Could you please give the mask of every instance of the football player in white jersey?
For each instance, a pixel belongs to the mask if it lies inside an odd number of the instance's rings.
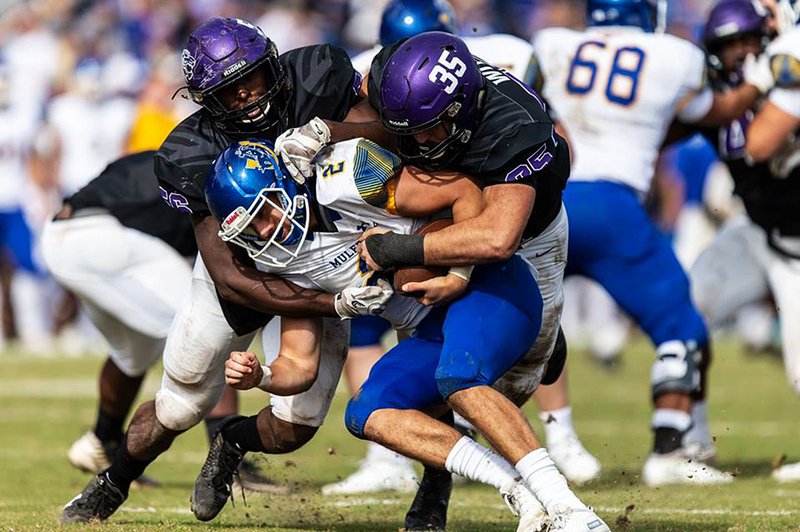
[[[205,188],[210,211],[221,221],[220,237],[245,249],[262,270],[285,277],[300,286],[333,292],[356,284],[385,283],[377,272],[369,271],[355,250],[364,227],[379,225],[409,235],[425,221],[403,217],[399,213],[419,215],[451,207],[455,221],[475,216],[481,207],[481,190],[470,180],[460,176],[449,183],[426,184],[414,177],[412,171],[402,169],[399,157],[362,138],[331,145],[317,162],[313,190],[298,186],[288,177],[268,141],[240,141],[221,154]],[[303,395],[314,397],[327,408],[338,381],[342,361],[335,365],[320,360],[319,347],[322,335],[320,320],[281,318],[281,342],[278,357],[263,367],[252,352],[233,352],[226,364],[226,381],[241,390],[257,387],[272,394],[270,411],[282,418],[295,419],[302,411],[296,407]],[[212,520],[225,504],[229,492],[218,487],[230,483],[235,466],[247,451],[264,451],[260,435],[258,416],[231,419],[220,433],[194,486],[193,511],[200,520]],[[532,530],[546,519],[543,507],[507,461],[456,432],[458,441],[447,460],[448,469],[497,487],[521,518],[521,529]],[[394,294],[380,314],[397,329],[417,328],[419,338],[448,310],[439,310],[426,319],[431,309],[410,298]],[[385,383],[387,390],[396,382],[404,382],[402,396],[394,396],[396,408],[403,409],[404,399],[426,388],[413,377],[427,372],[427,363],[416,369],[413,363],[408,368],[410,378],[399,381],[394,371]],[[512,291],[526,292],[509,263],[490,276],[492,284],[513,286]],[[354,433],[358,432],[351,424],[367,413],[363,404],[348,407],[348,426]],[[543,364],[531,351],[511,365],[533,369]],[[469,274],[458,268],[449,273],[456,283],[469,283]],[[584,513],[600,527],[602,522],[577,501],[576,515]],[[490,465],[480,473],[465,464],[470,461]],[[423,344],[435,344],[434,340],[416,338],[412,354]],[[485,357],[480,366],[489,374],[494,363]],[[478,277],[486,279],[497,266],[487,266]],[[520,259],[515,259],[528,276],[530,266]],[[529,339],[521,352],[528,352],[534,338]],[[485,320],[471,324],[480,329]],[[425,361],[424,353],[413,358]],[[397,363],[401,356],[389,357]],[[374,369],[370,379],[378,378]]]
[[[582,484],[598,478],[601,468],[599,461],[584,448],[572,424],[572,416],[566,388],[562,383],[540,388],[534,396],[539,408],[539,416],[544,424],[548,450],[562,473],[572,482]],[[386,7],[382,15],[379,43],[351,59],[355,69],[364,74],[368,73],[373,57],[384,47],[405,38],[427,31],[444,31],[455,34],[456,22],[453,9],[446,0],[393,0]],[[462,38],[472,54],[492,65],[501,68],[538,91],[542,82],[532,44],[507,33],[480,36],[467,36]],[[366,459],[355,473],[342,481],[323,487],[323,493],[338,494],[367,492],[383,486],[402,485],[401,479],[389,480],[386,475],[393,470],[402,476],[408,465],[380,451],[377,445],[370,442]],[[365,337],[372,337],[376,344],[385,330],[377,329],[375,324],[359,317],[352,324],[351,343]],[[381,345],[375,345],[368,356],[348,360],[348,365],[355,375],[368,375],[368,364],[374,363],[382,352]],[[358,389],[360,382],[347,382],[353,391]],[[466,430],[467,425],[457,417],[457,424]],[[393,465],[391,471],[385,464],[391,460]]]
[[[702,355],[707,349],[708,337],[705,325],[690,299],[688,280],[669,244],[646,215],[641,203],[650,187],[657,155],[673,117],[685,123],[726,123],[744,113],[772,84],[765,70],[765,59],[748,58],[744,66],[745,85],[719,96],[706,86],[704,53],[689,42],[661,33],[666,3],[652,0],[590,0],[587,5],[587,31],[553,28],[539,31],[533,41],[544,79],[544,95],[557,112],[574,150],[574,162],[564,198],[570,218],[568,273],[582,274],[599,282],[652,339],[658,353],[650,375],[652,380],[654,448],[644,465],[643,480],[648,486],[678,483],[711,484],[730,482],[732,477],[691,459],[682,445],[682,436],[693,424],[690,414],[693,398],[702,398],[701,374],[708,358]]]

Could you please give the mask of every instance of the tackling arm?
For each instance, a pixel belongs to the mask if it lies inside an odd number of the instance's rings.
[[[757,114],[748,128],[745,148],[748,155],[753,162],[761,162],[769,159],[785,146],[790,136],[800,125],[800,118],[787,113],[770,101],[767,101]]]
[[[424,239],[425,264],[434,265],[464,265],[493,262],[510,258],[518,248],[528,219],[532,211],[535,199],[535,188],[525,184],[503,184],[489,186],[484,189],[482,210],[478,216],[457,223],[440,231],[428,234]]]
[[[302,288],[277,276],[266,274],[239,260],[231,248],[218,237],[219,224],[212,216],[202,217],[194,216],[193,221],[194,231],[200,253],[208,271],[220,294],[226,300],[266,313],[292,317],[324,316],[338,317],[334,304],[334,296],[324,292]]]

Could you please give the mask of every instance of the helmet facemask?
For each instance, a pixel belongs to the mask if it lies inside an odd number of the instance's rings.
[[[429,171],[439,170],[450,165],[465,152],[472,137],[474,125],[469,125],[465,122],[474,122],[465,116],[464,105],[460,99],[453,102],[437,117],[424,123],[413,126],[399,126],[384,118],[383,123],[386,128],[398,135],[398,152],[407,163]],[[421,145],[416,139],[415,135],[431,130],[443,124],[449,131],[447,137],[434,146]]]
[[[286,118],[288,111],[290,83],[280,63],[266,55],[263,59],[245,71],[232,77],[224,83],[207,92],[190,92],[191,98],[210,112],[212,118],[222,130],[230,133],[247,135],[257,133],[263,135],[273,131],[281,131],[286,128]],[[269,88],[255,100],[238,109],[232,110],[222,102],[220,95],[223,91],[235,88],[241,81],[260,73],[267,84],[274,80]]]
[[[246,250],[250,258],[257,262],[273,267],[285,267],[298,257],[308,236],[310,220],[308,198],[302,194],[291,197],[283,188],[277,187],[263,188],[248,209],[239,206],[221,222],[221,229],[218,234],[223,241],[232,243]],[[251,226],[252,222],[265,206],[276,210],[282,215],[272,235],[265,241]]]

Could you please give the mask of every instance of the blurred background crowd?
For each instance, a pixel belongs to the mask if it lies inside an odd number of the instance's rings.
[[[174,94],[182,85],[179,55],[189,31],[206,18],[219,15],[239,17],[257,23],[282,51],[319,42],[335,43],[353,54],[375,45],[384,0],[0,0],[0,268],[2,283],[2,346],[42,354],[66,354],[103,350],[102,342],[76,310],[75,300],[52,284],[37,257],[36,236],[44,221],[56,211],[63,197],[73,193],[99,173],[108,163],[124,154],[158,147],[172,128],[195,109],[194,104]],[[453,0],[460,34],[510,33],[529,40],[538,28],[553,26],[583,27],[585,4],[579,0]],[[719,171],[711,148],[696,139],[670,150],[661,160],[656,198],[652,199],[653,212],[667,232],[680,231],[682,214],[703,218],[709,209],[702,208],[705,177]],[[593,352],[611,359],[624,344],[627,326],[623,318],[608,326],[608,319],[615,314],[612,303],[586,285],[569,297],[565,327],[579,346],[583,339],[575,323],[591,323],[592,314],[604,321],[603,334],[588,334]],[[670,0],[668,31],[696,42],[712,0]],[[690,264],[700,244],[693,241],[679,255]],[[719,197],[730,198],[730,189],[722,181]],[[769,318],[759,341],[771,337]],[[713,226],[714,220],[700,220]]]

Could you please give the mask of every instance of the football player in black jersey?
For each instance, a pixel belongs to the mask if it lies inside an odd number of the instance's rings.
[[[757,112],[753,111],[722,128],[704,132],[730,170],[734,183],[734,193],[741,198],[746,212],[726,221],[714,241],[698,258],[690,272],[693,299],[711,327],[718,327],[746,305],[772,295],[782,324],[781,330],[782,350],[787,377],[794,391],[800,394],[800,331],[793,325],[800,317],[797,294],[800,287],[800,149],[797,142],[797,132],[800,125],[800,58],[797,53],[800,31],[794,28],[769,44],[767,51],[775,78],[775,85]],[[740,0],[722,0],[710,13],[705,29],[704,40],[713,81],[719,90],[729,90],[741,83],[739,66],[747,53],[758,53],[766,45],[768,20],[748,2]],[[775,469],[771,475],[779,482],[800,481],[800,464],[794,463]]]
[[[199,253],[190,298],[177,315],[166,344],[164,356],[164,379],[155,401],[144,402],[131,419],[125,440],[110,467],[94,478],[82,492],[65,506],[61,518],[64,523],[107,519],[124,502],[131,482],[180,434],[195,424],[214,406],[224,387],[223,361],[232,350],[244,350],[272,314],[329,316],[336,319],[326,320],[331,329],[331,340],[322,348],[334,355],[347,346],[347,330],[338,321],[379,307],[392,293],[377,287],[354,288],[335,295],[304,289],[257,271],[246,257],[236,253],[218,238],[219,223],[210,215],[203,196],[204,180],[216,156],[234,140],[254,134],[272,138],[289,127],[299,125],[316,116],[337,120],[367,120],[375,114],[360,94],[360,77],[353,69],[344,51],[327,45],[304,47],[279,56],[273,43],[257,27],[238,19],[212,18],[194,30],[182,55],[182,67],[190,97],[203,107],[174,128],[154,158],[162,198],[172,207],[191,216]],[[265,411],[258,418],[259,426],[268,427],[273,438],[263,446],[267,452],[288,452],[306,443],[319,427],[285,422]]]
[[[370,267],[379,270],[401,265],[438,264],[468,265],[507,259],[518,250],[536,266],[547,315],[534,348],[549,358],[555,346],[563,297],[561,286],[566,258],[566,215],[560,199],[569,173],[569,152],[566,142],[557,133],[540,97],[520,81],[472,56],[461,39],[445,33],[429,31],[383,49],[374,59],[369,76],[369,98],[375,108],[380,110],[382,126],[396,135],[396,146],[404,161],[427,170],[447,169],[470,175],[483,187],[484,210],[476,217],[427,235],[401,235],[368,231],[360,251]],[[580,521],[600,527],[604,526],[595,514],[578,509],[578,502],[566,502],[568,487],[522,417],[509,414],[516,411],[512,403],[521,404],[530,396],[539,381],[531,375],[530,387],[508,390],[499,385],[502,395],[487,387],[468,388],[449,395],[448,402],[459,410],[468,410],[474,424],[516,468],[554,517],[565,507],[575,503],[569,518],[571,524]],[[277,139],[284,158],[294,163],[294,173],[302,173],[318,147],[331,139],[338,141],[354,135],[351,124],[324,122],[324,128],[300,128]],[[381,430],[368,424],[365,435],[401,452],[414,455],[412,438],[402,441],[407,434]],[[552,473],[563,481],[548,483],[547,490],[536,475]],[[504,437],[503,431],[517,435],[509,439]],[[315,130],[323,130],[325,135],[315,135]],[[479,404],[486,408],[469,411]],[[433,470],[426,468],[426,479]],[[553,501],[564,495],[560,504]]]
[[[99,375],[99,402],[95,426],[72,445],[67,454],[73,467],[96,474],[109,466],[123,437],[122,430],[147,370],[160,359],[170,325],[182,301],[188,296],[191,283],[191,264],[198,251],[189,217],[167,206],[159,195],[153,164],[154,151],[145,151],[123,157],[112,163],[96,178],[64,201],[55,218],[44,227],[42,237],[42,255],[49,270],[56,280],[80,298],[89,317],[108,342],[111,351]],[[210,442],[222,419],[237,412],[235,391],[228,389],[224,398],[204,420]],[[255,463],[249,462],[241,470],[240,483],[249,489],[260,491],[285,490],[259,477]],[[139,478],[138,485],[154,485],[153,479]],[[120,260],[108,260],[110,252]]]

